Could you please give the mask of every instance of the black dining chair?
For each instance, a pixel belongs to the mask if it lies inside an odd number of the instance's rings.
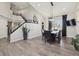
[[[45,29],[43,34],[42,32],[43,38],[44,41],[45,39],[45,43],[52,39],[51,35],[51,31],[47,31]]]
[[[61,31],[59,31],[56,35],[57,40],[58,38],[58,43],[60,43],[61,37]]]
[[[51,36],[52,40],[51,38],[51,42],[55,42],[56,40],[56,34],[52,33]]]
[[[58,43],[60,43],[61,39],[61,31],[59,31],[58,36]]]

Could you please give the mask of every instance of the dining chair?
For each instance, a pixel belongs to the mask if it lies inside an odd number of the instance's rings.
[[[43,35],[42,33],[43,37],[43,40],[45,40],[45,43],[49,41],[51,38],[51,32],[46,30],[45,29]]]

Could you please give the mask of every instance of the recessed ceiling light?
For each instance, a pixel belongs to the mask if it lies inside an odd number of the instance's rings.
[[[37,4],[37,6],[40,6],[40,4]]]
[[[61,9],[64,11],[67,9],[65,8]]]

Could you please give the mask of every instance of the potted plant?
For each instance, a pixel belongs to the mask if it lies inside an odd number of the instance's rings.
[[[31,29],[26,28],[28,27],[24,27],[22,28],[23,34],[24,41],[25,40],[27,40],[28,34],[30,30]]]
[[[79,51],[79,34],[77,35],[73,38],[72,39],[72,43],[77,51]]]

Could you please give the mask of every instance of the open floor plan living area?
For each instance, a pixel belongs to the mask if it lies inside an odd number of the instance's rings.
[[[79,56],[79,2],[0,2],[0,56]]]

